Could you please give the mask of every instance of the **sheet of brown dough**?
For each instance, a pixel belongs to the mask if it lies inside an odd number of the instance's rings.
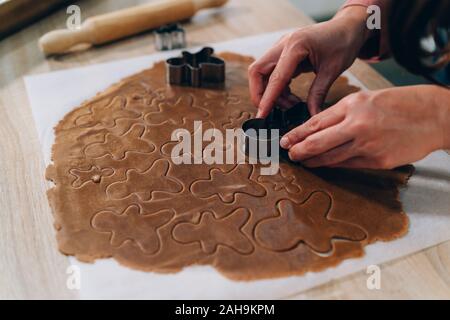
[[[398,187],[405,184],[412,171],[411,166],[394,171],[354,171],[334,169],[306,170],[300,166],[283,162],[279,173],[274,176],[261,176],[258,165],[174,165],[170,157],[172,130],[183,127],[193,132],[193,120],[204,120],[203,127],[223,130],[240,126],[247,119],[255,115],[255,109],[248,98],[247,69],[253,59],[230,53],[223,53],[227,63],[226,89],[218,90],[166,86],[164,62],[158,63],[152,68],[125,79],[66,115],[54,130],[56,139],[53,149],[53,164],[47,170],[47,178],[56,184],[47,194],[54,214],[60,252],[88,262],[111,256],[125,266],[146,271],[175,272],[189,265],[211,265],[227,277],[237,280],[248,280],[298,275],[335,266],[345,259],[363,256],[363,247],[378,240],[391,241],[407,233],[408,220],[398,199]],[[349,85],[346,78],[338,78],[326,101],[333,102],[358,89]],[[305,98],[313,75],[305,75],[292,83],[293,91]]]

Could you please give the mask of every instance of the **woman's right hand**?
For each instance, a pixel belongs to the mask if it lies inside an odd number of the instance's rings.
[[[315,72],[316,76],[308,95],[308,106],[311,116],[321,112],[321,107],[332,84],[344,71],[352,65],[369,36],[369,31],[366,26],[367,16],[366,8],[358,6],[351,6],[340,11],[332,20],[302,28],[284,37],[261,58],[253,63],[249,69],[249,83],[252,102],[258,107],[257,118],[266,118],[276,103],[282,105],[292,99],[289,88],[291,80],[304,72]]]

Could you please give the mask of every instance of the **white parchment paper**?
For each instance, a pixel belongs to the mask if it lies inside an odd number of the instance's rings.
[[[416,164],[417,171],[411,179],[407,188],[402,190],[401,197],[404,207],[410,219],[410,231],[404,238],[388,243],[377,243],[366,247],[366,254],[363,258],[347,260],[338,266],[319,273],[309,273],[304,276],[251,282],[237,282],[226,279],[210,267],[190,267],[179,273],[166,275],[136,271],[121,266],[112,259],[101,260],[93,264],[84,264],[71,257],[71,263],[80,267],[81,273],[81,298],[90,299],[105,298],[138,299],[252,299],[283,298],[356,272],[363,272],[369,265],[380,264],[419,251],[431,246],[450,240],[450,157],[444,152],[437,152]],[[104,89],[125,77],[149,67],[155,62],[179,54],[175,51],[108,63],[26,77],[25,82],[29,99],[46,163],[50,164],[50,153],[54,138],[53,127],[71,110]],[[288,30],[283,31],[211,45],[218,51],[231,51],[256,57],[260,56]],[[352,83],[364,89],[360,83],[352,74],[346,73]]]

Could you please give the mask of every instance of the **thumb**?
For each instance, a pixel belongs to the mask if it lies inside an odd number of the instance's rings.
[[[321,108],[332,85],[338,76],[329,74],[329,72],[319,71],[316,76],[313,82],[309,91],[308,98],[308,107],[311,117],[321,112]]]

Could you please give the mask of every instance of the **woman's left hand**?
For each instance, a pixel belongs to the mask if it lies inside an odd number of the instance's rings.
[[[420,160],[435,150],[450,148],[450,91],[436,86],[426,85],[387,89],[378,91],[366,92],[360,92],[350,95],[331,107],[313,117],[303,125],[296,128],[284,136],[280,144],[285,149],[289,149],[289,156],[294,161],[301,161],[306,167],[334,167],[380,169],[390,169]]]

